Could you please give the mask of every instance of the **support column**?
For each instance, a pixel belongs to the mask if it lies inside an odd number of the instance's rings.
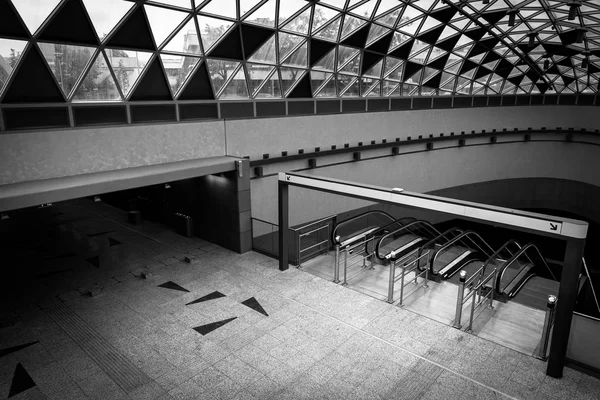
[[[569,239],[567,243],[560,284],[550,351],[546,374],[555,378],[561,378],[563,373],[573,313],[575,307],[585,240]]]
[[[289,256],[288,252],[289,246],[288,242],[289,238],[289,186],[286,182],[278,181],[278,220],[279,230],[278,234],[279,250],[279,270],[284,271],[289,268]]]

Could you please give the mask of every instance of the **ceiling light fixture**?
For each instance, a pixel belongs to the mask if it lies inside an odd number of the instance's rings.
[[[529,39],[528,47],[531,48],[535,47],[535,36],[538,34],[534,33],[530,33],[529,35],[528,33]]]
[[[546,59],[544,62],[543,68],[545,72],[546,71],[549,69],[549,59]]]
[[[586,29],[577,29],[576,32],[577,32],[576,43],[582,43],[584,39],[584,36],[587,31]]]
[[[583,58],[581,66],[582,69],[587,70],[589,63],[589,59],[587,56]]]

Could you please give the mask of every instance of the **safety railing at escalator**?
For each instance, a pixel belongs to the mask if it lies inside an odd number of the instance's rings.
[[[421,258],[426,258],[428,253],[417,256],[418,249],[416,249],[396,260],[396,255],[393,251],[386,256],[389,263],[389,271],[388,294],[387,302],[391,304],[395,302],[395,286],[396,282],[400,281],[400,291],[398,305],[403,307],[404,298],[417,291],[421,286],[427,289],[428,275],[428,268],[421,272],[418,268],[419,262]],[[413,290],[408,293],[405,292],[405,287],[413,283]],[[407,276],[414,274],[409,278],[407,283]],[[421,278],[421,284],[417,279]],[[399,270],[399,274],[396,272]]]
[[[321,254],[325,252],[329,255],[330,243],[330,234],[332,225],[335,225],[335,215],[332,215],[318,220],[302,226],[290,229],[294,234],[296,251],[297,267],[301,269],[302,262],[306,256],[309,256]]]
[[[386,218],[392,223],[397,222],[395,218],[387,212],[379,210],[372,210],[370,211],[364,212],[355,216],[335,224],[331,233],[331,241],[334,245],[343,242],[350,242],[353,236],[359,235],[361,233],[370,229],[379,229],[382,225],[379,220],[369,219],[373,216],[382,216]],[[361,227],[359,228],[355,227],[351,229],[351,233],[347,234],[339,233],[340,229],[352,226],[353,223]]]
[[[556,310],[556,306],[558,302],[557,296],[549,295],[547,301],[547,305],[541,337],[539,345],[534,353],[534,357],[544,361],[548,360],[547,359],[548,348],[550,341],[550,334],[552,330],[554,323]]]
[[[452,261],[438,270],[435,270],[435,263],[439,257],[449,251],[452,247],[461,245],[464,246],[464,252],[456,256],[460,258],[464,254],[476,254],[471,248],[476,248],[479,253],[487,258],[491,256],[494,252],[493,248],[477,233],[473,231],[466,231],[453,238],[434,251],[429,260],[429,268],[432,275],[443,273],[445,278],[448,278],[458,271],[460,267],[457,264],[454,270],[448,268],[452,265]]]
[[[530,279],[539,273],[535,270],[541,267],[538,265],[543,265],[551,278],[556,281],[557,280],[537,246],[531,243],[524,246],[509,259],[499,271],[496,283],[496,291],[498,295],[502,295],[506,294],[510,297],[514,297],[518,292],[527,282]],[[506,274],[506,270],[515,264],[519,267],[512,269],[517,271],[511,276]],[[528,253],[531,253],[538,258],[539,263],[534,263]],[[526,261],[523,263],[522,259]]]
[[[469,317],[469,324],[466,330],[468,332],[473,332],[473,324],[475,317],[475,313],[485,302],[489,298],[488,308],[493,310],[494,292],[494,282],[496,281],[497,269],[494,269],[488,276],[484,276],[485,268],[483,265],[467,279],[467,271],[463,270],[460,271],[459,285],[457,299],[455,315],[453,326],[458,329],[462,329],[462,313],[465,305],[471,299],[471,305]],[[486,285],[491,282],[492,287],[490,288]],[[482,294],[485,290],[488,293]],[[468,289],[468,294],[464,294]]]
[[[439,246],[441,246],[464,232],[464,231],[458,228],[451,228],[433,238],[426,243],[421,246],[418,250],[418,257],[420,261],[418,263],[418,267],[421,271],[425,269],[429,269],[429,257],[425,258],[425,259],[420,256],[425,253],[430,254]]]
[[[251,219],[252,225],[252,248],[254,250],[272,257],[278,257],[279,252],[278,245],[278,225],[264,220],[252,217]]]

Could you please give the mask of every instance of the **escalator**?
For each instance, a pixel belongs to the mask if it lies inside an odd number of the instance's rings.
[[[389,261],[388,254],[393,254],[393,259],[398,259],[415,250],[429,240],[441,234],[436,228],[426,221],[418,220],[413,221],[392,231],[387,227],[379,232],[373,234],[374,236],[379,234],[377,244],[373,241],[367,243],[367,251],[371,251],[371,246],[376,259],[380,263],[386,265]]]
[[[409,218],[396,219],[389,214],[383,211],[375,210],[362,213],[339,223],[335,225],[331,233],[331,241],[334,245],[347,246],[363,240],[371,238],[373,233],[381,232],[384,227],[389,226],[401,226],[415,219]]]
[[[511,300],[526,306],[537,309],[545,310],[548,295],[558,295],[558,289],[560,284],[538,249],[535,245],[530,243],[520,249],[509,259],[504,264],[498,271],[496,283],[496,292],[501,301]]]

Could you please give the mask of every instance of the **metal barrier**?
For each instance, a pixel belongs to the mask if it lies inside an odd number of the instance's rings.
[[[409,295],[415,292],[419,288],[418,283],[418,278],[424,274],[423,287],[427,289],[428,275],[429,271],[427,268],[417,274],[417,272],[420,260],[425,257],[429,257],[429,252],[421,255],[409,261],[410,258],[418,254],[418,248],[398,260],[394,260],[390,261],[388,296],[387,302],[390,304],[394,302],[394,291],[395,283],[400,279],[400,297],[398,306],[403,306],[404,292],[404,288],[412,282],[417,286]],[[405,277],[412,272],[416,273],[413,280],[413,278],[407,283],[405,283]],[[386,256],[386,260],[391,260],[395,255],[393,251]],[[402,271],[399,277],[396,277],[396,269],[400,267]],[[402,266],[398,265],[404,263]]]
[[[488,308],[493,310],[493,298],[495,290],[494,286],[494,282],[496,282],[497,273],[497,269],[494,269],[491,274],[484,279],[480,281],[478,285],[474,288],[471,291],[467,296],[467,298],[464,302],[468,301],[468,299],[472,299],[469,323],[469,327],[465,330],[468,332],[472,332],[473,323],[475,310],[479,308],[485,301],[489,297],[490,300]],[[485,284],[490,281],[492,279],[492,286],[487,294],[481,297],[481,292]],[[478,275],[476,273],[474,276]],[[458,302],[457,305],[458,308]]]
[[[302,253],[321,246],[325,244],[326,246],[326,253],[329,254],[329,240],[330,236],[331,226],[330,222],[336,217],[333,215],[313,222],[304,226],[296,228],[289,228],[296,234],[297,240],[297,262],[298,260],[297,268],[301,268],[302,258]],[[317,233],[317,243],[314,244],[302,250],[302,238],[306,238],[314,234]],[[301,233],[302,230],[315,225],[327,221],[327,224],[307,232]],[[326,230],[327,230],[327,234],[325,239],[321,241],[318,241],[318,232]]]
[[[466,279],[467,272],[464,270],[460,270],[459,285],[456,307],[455,316],[453,327],[459,329],[462,327],[461,323],[463,307],[467,302],[475,293],[473,289],[473,284],[477,277],[480,283],[485,270],[485,266],[481,266],[470,278]],[[469,292],[465,299],[465,288],[469,288]]]
[[[549,295],[548,298],[547,307],[544,322],[541,341],[537,351],[533,356],[541,360],[546,361],[547,357],[547,353],[551,331],[554,323],[555,311],[558,298],[553,295]]]
[[[334,282],[339,284],[339,260],[340,252],[343,252],[344,263],[343,268],[343,280],[342,285],[347,287],[347,271],[349,266],[353,266],[362,261],[362,267],[366,268],[366,261],[369,260],[369,269],[374,269],[373,264],[373,252],[370,253],[365,250],[364,254],[362,250],[356,253],[359,255],[348,265],[348,258],[349,254],[353,254],[355,249],[365,246],[367,242],[376,240],[374,237],[367,238],[369,232],[366,232],[357,239],[357,237],[352,238],[351,243],[347,244],[336,245],[336,255],[334,261]]]

